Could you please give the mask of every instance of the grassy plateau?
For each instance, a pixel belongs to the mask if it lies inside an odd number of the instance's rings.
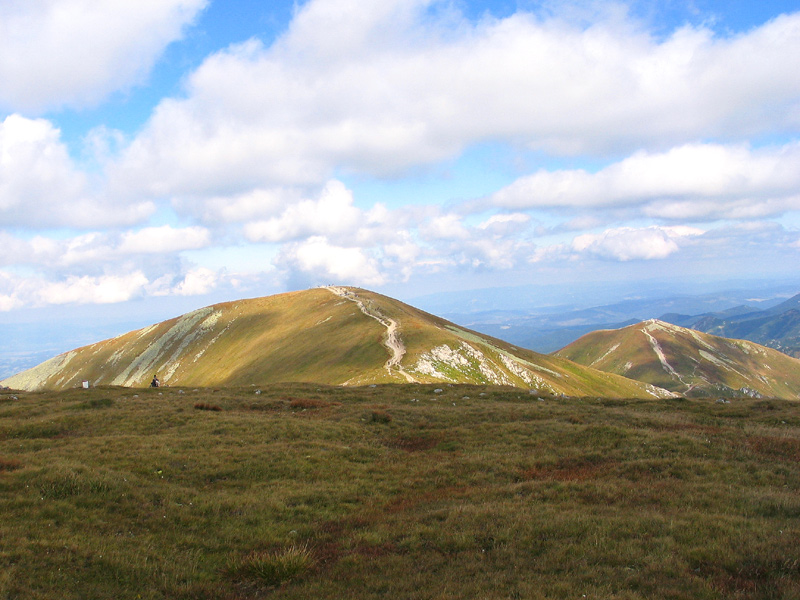
[[[0,599],[408,599],[539,599],[543,598],[662,599],[800,599],[800,402],[746,399],[723,403],[711,399],[625,400],[539,396],[515,388],[463,385],[376,385],[357,388],[278,384],[261,388],[100,388],[34,393],[0,391]]]

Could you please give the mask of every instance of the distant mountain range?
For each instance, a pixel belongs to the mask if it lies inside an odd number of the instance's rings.
[[[686,396],[762,397],[800,398],[800,360],[749,341],[722,338],[654,319],[620,329],[599,331],[588,334],[554,354],[588,366],[649,383]]]
[[[788,300],[770,308],[761,310],[747,305],[743,305],[717,312],[708,312],[692,316],[683,314],[669,313],[662,316],[661,320],[674,324],[719,336],[750,340],[796,357],[800,357],[800,293]]]
[[[565,306],[554,306],[546,310],[485,310],[468,313],[445,313],[443,316],[464,326],[533,350],[546,353],[554,352],[590,332],[603,329],[616,329],[654,318],[726,337],[746,339],[792,354],[792,349],[797,346],[797,329],[791,325],[792,315],[787,311],[798,304],[797,297],[787,301],[779,298],[756,298],[756,292],[745,290],[735,290],[713,294],[664,296],[649,298],[633,298],[614,303],[583,308],[572,308]],[[769,324],[763,328],[774,336],[755,337],[757,327],[751,328],[755,321],[746,327],[725,329],[704,329],[702,320],[707,317],[724,321],[732,316],[748,316],[768,316]],[[785,337],[781,337],[781,329],[789,334]]]
[[[0,383],[11,388],[29,390],[75,388],[87,380],[92,385],[146,386],[156,374],[164,384],[172,386],[255,386],[278,382],[309,382],[340,385],[361,385],[383,383],[465,383],[509,385],[554,394],[618,397],[669,397],[671,393],[654,386],[582,366],[559,357],[538,354],[466,329],[388,297],[357,288],[329,287],[215,305],[104,341],[67,352]]]

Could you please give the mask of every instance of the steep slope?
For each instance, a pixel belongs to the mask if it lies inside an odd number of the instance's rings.
[[[658,320],[651,320],[617,330],[606,330],[590,333],[554,354],[581,364],[652,384],[684,395],[720,395],[729,397],[753,395],[795,399],[800,398],[800,361],[775,350],[748,341],[723,338],[680,327]]]
[[[215,305],[105,341],[71,351],[1,382],[8,387],[28,390],[72,388],[87,380],[93,385],[146,386],[156,373],[164,384],[175,386],[232,386],[259,385],[277,382],[311,382],[340,385],[359,385],[388,382],[423,382],[486,383],[517,386],[552,393],[625,397],[664,397],[668,392],[621,377],[586,368],[560,358],[537,354],[462,328],[393,299],[356,288],[329,287]]]

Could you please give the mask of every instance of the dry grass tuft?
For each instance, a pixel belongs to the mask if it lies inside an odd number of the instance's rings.
[[[225,571],[227,576],[231,578],[240,578],[253,579],[264,585],[271,587],[283,585],[302,576],[312,567],[315,561],[309,548],[305,545],[292,545],[288,547],[273,551],[255,551],[243,557],[234,557],[230,559]]]

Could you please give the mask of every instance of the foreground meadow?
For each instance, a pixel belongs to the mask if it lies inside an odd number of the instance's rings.
[[[488,599],[587,598],[620,599],[800,599],[800,403],[768,400],[618,400],[538,397],[512,388],[398,385],[351,388],[287,385],[258,389],[147,389],[103,388],[55,393],[0,393],[0,599],[305,599],[309,598]]]

